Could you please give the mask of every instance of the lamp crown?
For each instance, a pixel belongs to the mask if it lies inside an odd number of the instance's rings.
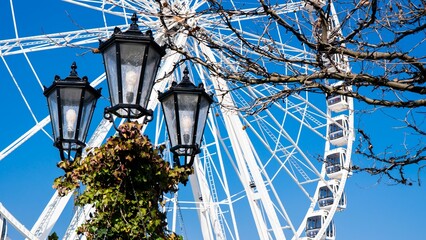
[[[188,77],[189,71],[187,67],[186,66],[183,72],[183,76],[181,82],[180,81],[177,85],[174,81],[174,83],[172,83],[172,87],[175,88],[193,89],[197,88],[196,87],[190,80],[189,75]]]
[[[190,82],[188,74],[189,74],[189,71],[187,67],[186,66],[183,72],[184,76],[183,74],[182,82]]]
[[[76,68],[77,70],[77,66],[75,61],[74,61],[71,66],[70,76],[78,76],[77,73]]]
[[[139,31],[139,27],[137,23],[138,19],[137,15],[135,14],[137,13],[133,13],[132,17],[131,18],[132,24],[131,22],[129,30],[132,31]]]
[[[63,81],[82,81],[87,82],[88,80],[87,76],[83,76],[82,78],[78,77],[78,74],[76,70],[77,68],[76,62],[74,61],[71,66],[71,70],[69,76],[62,80]],[[57,81],[61,80],[61,79],[60,76],[56,75],[54,79],[56,81]]]

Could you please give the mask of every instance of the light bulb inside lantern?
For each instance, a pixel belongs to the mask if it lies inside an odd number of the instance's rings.
[[[190,135],[193,124],[192,118],[186,115],[185,114],[182,118],[181,123],[181,129],[183,133],[183,139],[185,144],[189,144],[190,139]]]
[[[65,115],[66,120],[68,136],[69,138],[73,138],[74,137],[75,125],[77,117],[77,114],[75,110],[73,109],[68,109],[66,112],[66,117]]]
[[[132,103],[134,99],[134,93],[138,77],[137,73],[134,71],[131,70],[126,73],[126,79],[125,77],[126,85],[126,97],[127,103]]]

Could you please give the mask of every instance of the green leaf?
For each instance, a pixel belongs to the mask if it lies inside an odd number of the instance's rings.
[[[161,146],[156,150],[148,138],[140,133],[141,125],[135,122],[129,122],[120,126],[120,135],[109,138],[102,146],[92,149],[84,159],[72,162],[62,161],[57,166],[64,170],[64,175],[55,179],[53,185],[60,193],[64,194],[80,186],[80,182],[84,184],[82,192],[77,196],[75,204],[80,205],[93,204],[95,211],[91,219],[77,229],[89,239],[98,239],[102,238],[113,239],[182,239],[177,236],[166,231],[166,215],[158,208],[164,205],[163,194],[177,190],[176,185],[180,183],[186,183],[190,174],[192,173],[192,169],[180,168],[171,169],[169,164],[160,155],[165,147]]]

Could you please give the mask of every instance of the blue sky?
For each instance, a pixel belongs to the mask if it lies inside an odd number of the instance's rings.
[[[376,177],[361,173],[352,175],[345,188],[348,200],[348,207],[344,212],[336,214],[335,219],[338,239],[348,240],[363,239],[426,239],[426,232],[422,231],[424,226],[424,214],[426,214],[426,185],[409,187],[389,184],[386,179],[381,181]],[[51,185],[54,178],[60,175],[61,171],[56,168],[56,163],[59,159],[59,155],[50,138],[44,132],[39,132],[0,162],[0,202],[19,220],[29,229],[34,223],[53,193]],[[15,1],[14,5],[18,28],[20,37],[75,30],[81,28],[99,27],[102,17],[100,13],[62,2],[51,0],[39,1]],[[73,61],[77,61],[79,76],[87,75],[91,81],[103,70],[101,56],[94,56],[85,49],[66,49],[45,51],[27,54],[42,84],[48,86],[52,83],[54,75],[58,74],[64,79],[68,75],[70,66]],[[3,116],[0,120],[0,151],[6,147],[32,127],[35,121],[29,111],[4,63],[0,61],[0,95],[2,99]],[[5,58],[35,117],[40,122],[48,113],[46,102],[41,88],[23,55],[13,55]],[[381,113],[362,116],[361,120],[357,118],[356,122],[371,132],[379,133],[381,147],[400,144],[403,142],[395,139],[402,139],[403,133],[392,128],[401,125],[395,121],[383,122]],[[15,38],[9,2],[0,1],[0,40]],[[69,206],[55,228],[59,235],[63,232],[74,207]],[[108,104],[106,98],[100,98],[94,122],[99,121],[103,107]],[[199,229],[187,235],[196,235],[189,239],[199,239]],[[15,231],[10,230],[10,238],[21,239]],[[49,124],[45,129],[50,135],[51,129]],[[353,156],[354,161],[363,161],[357,156]],[[102,94],[108,95],[105,87]],[[190,225],[191,220],[186,221],[186,225]],[[415,172],[414,168],[408,170]]]

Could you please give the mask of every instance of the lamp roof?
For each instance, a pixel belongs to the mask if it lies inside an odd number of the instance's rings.
[[[166,97],[174,92],[181,92],[196,93],[204,95],[209,102],[212,103],[213,101],[211,94],[206,93],[204,88],[204,84],[202,83],[201,83],[197,86],[193,84],[190,80],[188,75],[189,73],[188,68],[186,67],[183,72],[183,74],[182,81],[178,83],[174,82],[173,81],[172,85],[169,90],[161,94],[160,93],[158,97],[160,101]]]
[[[95,96],[93,97],[99,98],[101,95],[101,88],[97,89],[98,90],[95,89],[89,84],[87,76],[83,76],[82,78],[79,77],[76,70],[77,68],[76,62],[74,61],[71,66],[71,68],[70,75],[64,79],[61,79],[59,75],[55,75],[53,84],[49,87],[44,87],[44,92],[42,93],[46,96],[50,95],[51,92],[58,87],[68,87],[81,88],[85,88],[89,91]]]
[[[114,32],[108,40],[104,41],[99,40],[99,51],[102,52],[108,48],[111,44],[117,41],[126,42],[131,42],[148,43],[152,46],[159,52],[161,56],[165,56],[165,49],[157,44],[154,40],[153,35],[151,30],[148,30],[144,33],[141,32],[137,23],[138,18],[135,12],[131,18],[132,22],[129,27],[126,31],[122,32],[120,28],[116,27],[114,28]]]

